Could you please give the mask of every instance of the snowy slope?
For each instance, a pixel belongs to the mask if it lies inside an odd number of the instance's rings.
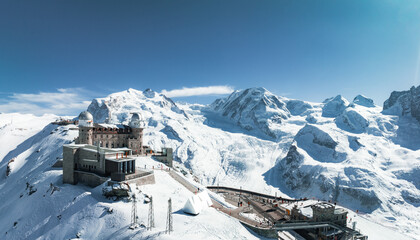
[[[173,147],[176,167],[192,171],[203,185],[223,185],[247,188],[255,191],[299,198],[303,197],[333,200],[348,208],[361,211],[367,227],[376,222],[401,233],[414,238],[420,231],[416,223],[420,217],[419,205],[420,201],[420,141],[420,125],[415,118],[405,115],[387,115],[367,97],[357,95],[351,103],[339,95],[320,103],[313,103],[279,97],[262,88],[234,92],[228,98],[216,100],[211,106],[175,103],[170,99],[151,90],[139,91],[133,89],[113,94],[107,97],[93,100],[88,109],[94,116],[95,121],[106,121],[116,123],[129,123],[130,113],[140,112],[146,123],[144,142],[158,151],[161,147]],[[33,147],[23,148],[13,154],[23,159],[25,168],[0,181],[0,197],[14,195],[0,210],[4,211],[15,203],[29,204],[20,199],[30,198],[39,192],[27,196],[26,181],[39,183],[45,193],[50,183],[60,184],[60,170],[50,169],[51,165],[61,153],[61,144],[73,140],[77,133],[62,127],[53,132],[55,126],[49,126],[35,135],[37,142]],[[94,209],[104,201],[92,190],[79,186],[59,185],[73,192],[70,198],[83,195],[87,204]],[[52,238],[56,231],[48,228],[48,216],[57,214],[64,209],[60,204],[54,212],[40,215],[45,224],[39,232],[48,232]],[[68,211],[76,218],[96,219],[96,210],[86,209],[86,214],[74,210]],[[7,220],[7,227],[2,225],[0,230],[13,231],[13,220]],[[12,157],[10,153],[8,158],[1,161],[0,171],[5,171],[6,163]],[[62,201],[70,207],[71,203],[63,196]],[[105,236],[85,230],[92,236]],[[368,239],[383,239],[370,235]],[[106,223],[100,222],[99,226],[110,226]],[[231,239],[231,237],[218,236],[223,239]],[[81,225],[72,229],[73,234]],[[364,226],[358,225],[360,229],[364,232]],[[25,193],[23,197],[19,198],[20,193]],[[19,189],[19,193],[14,193],[15,189]],[[71,207],[77,209],[80,205]]]
[[[142,92],[131,89],[125,92],[117,93],[99,101],[106,102],[114,102],[115,107],[108,108],[115,120],[123,122],[128,121],[127,112],[139,111],[144,115],[148,124],[145,137],[146,143],[157,149],[164,146],[174,147],[176,161],[192,171],[205,184],[221,184],[238,187],[245,186],[250,189],[272,193],[287,194],[293,197],[312,197],[334,200],[347,207],[368,213],[368,217],[389,226],[398,227],[401,232],[419,232],[414,220],[419,218],[418,203],[420,198],[416,175],[420,164],[417,150],[404,148],[416,144],[406,138],[414,137],[420,128],[409,119],[402,120],[398,117],[381,114],[382,109],[374,105],[372,99],[359,95],[351,103],[339,95],[320,104],[277,97],[262,87],[235,92],[225,99],[219,99],[209,106],[182,104],[176,104],[161,95]],[[400,132],[405,128],[410,128],[411,132]]]
[[[71,130],[72,126],[57,126],[40,121],[36,123],[37,118],[33,116],[15,114],[14,118],[23,118],[29,121],[26,127],[42,129],[32,137],[31,132],[27,133],[25,142],[30,141],[31,144],[22,144],[13,151],[14,156],[25,162],[14,169],[8,177],[2,176],[0,180],[0,210],[2,217],[0,221],[0,239],[63,239],[76,238],[76,234],[80,234],[82,239],[178,239],[182,238],[193,239],[260,239],[248,231],[237,221],[211,208],[203,210],[200,215],[195,217],[184,214],[181,210],[187,199],[194,194],[190,192],[164,172],[155,171],[156,185],[140,186],[136,191],[138,198],[137,209],[139,217],[139,223],[147,223],[148,205],[143,202],[145,195],[153,196],[155,209],[155,228],[151,231],[141,228],[133,231],[129,229],[132,203],[125,201],[113,201],[102,196],[102,186],[93,189],[82,185],[71,185],[62,183],[62,169],[51,168],[57,157],[61,157],[62,144],[71,142],[77,135],[77,131]],[[172,198],[172,204],[174,223],[174,232],[169,235],[164,235],[166,225],[167,203],[168,198]],[[147,162],[149,169],[151,164],[159,164],[150,158],[145,161],[141,159],[138,161]],[[2,160],[0,169],[4,172],[7,161]],[[56,186],[60,189],[52,193],[49,184]],[[113,208],[113,213],[108,212],[108,208]],[[1,140],[5,135],[0,135]],[[15,127],[13,122],[10,126]]]

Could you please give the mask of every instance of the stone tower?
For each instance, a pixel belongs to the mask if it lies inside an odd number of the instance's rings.
[[[139,154],[143,154],[143,137],[144,121],[142,116],[138,113],[133,113],[131,120],[129,124],[130,127],[132,131],[131,134],[129,141],[129,146],[133,151],[135,153]]]
[[[86,144],[93,145],[93,117],[91,113],[87,111],[83,111],[78,117],[79,121],[79,134],[78,143],[81,144]]]

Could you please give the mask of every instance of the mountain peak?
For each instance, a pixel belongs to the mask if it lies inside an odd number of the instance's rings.
[[[368,107],[375,107],[374,101],[371,99],[363,95],[359,95],[361,94],[357,95],[353,100],[353,103],[363,106]]]
[[[349,104],[349,102],[344,98],[340,95],[338,95],[335,97],[329,98],[323,101],[324,105],[322,109],[322,116],[325,117],[336,117],[341,114],[344,110]]]
[[[248,130],[256,129],[273,138],[276,138],[276,129],[275,125],[281,124],[282,120],[287,119],[290,115],[285,103],[276,96],[264,88],[260,87],[256,88],[251,88],[240,91],[236,91],[226,98],[217,100],[211,104],[210,108],[215,111],[237,123],[240,126]]]

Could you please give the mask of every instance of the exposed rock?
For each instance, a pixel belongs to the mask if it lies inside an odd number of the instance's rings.
[[[383,109],[383,113],[393,115],[403,116],[410,115],[414,117],[420,122],[420,86],[416,87],[412,86],[410,90],[406,91],[396,91],[392,92],[390,96],[384,103]]]
[[[362,95],[358,95],[354,98],[353,103],[356,104],[367,107],[375,107],[374,101],[373,100]]]
[[[282,174],[278,177],[282,179],[281,181],[285,181],[286,185],[292,190],[298,190],[296,189],[303,190],[309,188],[311,184],[310,179],[311,175],[302,171],[300,167],[303,162],[304,157],[299,153],[297,148],[295,145],[291,145],[288,152],[286,157],[279,161],[277,168]]]
[[[348,136],[349,146],[353,151],[357,151],[360,148],[364,146],[364,145],[359,142],[359,138],[357,137],[352,136]]]
[[[87,111],[91,113],[94,119],[94,122],[98,123],[102,123],[107,122],[111,119],[111,112],[108,106],[107,101],[97,99],[93,99],[91,103],[88,107]]]

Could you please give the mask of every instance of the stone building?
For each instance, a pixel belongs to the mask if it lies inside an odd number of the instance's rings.
[[[154,175],[136,168],[136,158],[140,154],[140,159],[149,155],[159,161],[172,167],[173,156],[171,148],[163,148],[161,152],[156,152],[148,147],[143,145],[143,131],[144,127],[143,120],[140,114],[134,112],[128,125],[119,125],[100,123],[94,123],[92,114],[84,110],[79,116],[79,135],[76,140],[76,144],[63,145],[63,182],[73,184],[81,182],[93,187],[101,184],[111,178],[111,181],[118,182],[135,182],[138,184],[154,183]]]
[[[93,187],[97,186],[111,178],[111,181],[119,182],[123,181],[128,182],[132,181],[139,184],[154,183],[154,176],[147,172],[136,170],[136,159],[131,157],[131,149],[125,148],[118,149],[100,148],[102,147],[83,144],[63,145],[63,183],[75,184],[81,182]]]
[[[77,144],[99,145],[100,147],[111,148],[128,148],[132,150],[133,154],[144,154],[143,139],[144,122],[140,114],[134,113],[131,118],[129,125],[122,125],[99,123],[94,123],[92,114],[87,111],[85,111],[79,114],[79,136],[76,141]]]
[[[291,219],[301,221],[326,222],[330,222],[336,224],[340,226],[346,227],[347,215],[348,212],[342,208],[338,208],[333,204],[325,202],[320,202],[315,204],[302,207],[298,207],[296,204],[291,210]]]
[[[334,204],[323,202],[321,203],[315,204],[311,206],[313,213],[313,221],[320,222],[331,222],[341,226],[346,226],[347,217],[347,213],[348,213],[345,209],[341,208],[336,208]]]

